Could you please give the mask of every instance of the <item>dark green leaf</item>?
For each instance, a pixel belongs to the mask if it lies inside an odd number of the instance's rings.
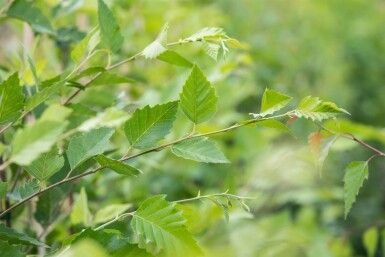
[[[12,246],[5,242],[1,241],[0,242],[0,256],[5,257],[25,257],[25,254],[19,251],[20,249],[20,247],[18,246]]]
[[[102,42],[107,45],[112,52],[116,52],[120,49],[124,39],[120,32],[120,29],[116,18],[106,4],[102,0],[98,0],[98,16]]]
[[[4,224],[0,224],[0,243],[1,241],[5,241],[10,244],[27,245],[33,245],[37,246],[48,247],[46,244],[28,236],[17,232],[11,228],[6,227]],[[3,248],[0,248],[0,252],[1,250]]]
[[[139,170],[127,164],[120,161],[109,158],[106,157],[102,155],[98,155],[95,159],[100,165],[105,166],[119,174],[129,176],[136,176],[141,174],[143,173]]]
[[[17,120],[21,114],[23,106],[24,97],[21,91],[21,86],[20,88],[18,75],[19,74],[15,73],[9,77],[0,84],[0,125],[2,125]]]
[[[6,182],[0,181],[0,206],[1,204],[3,199],[6,195],[8,190],[8,182]]]

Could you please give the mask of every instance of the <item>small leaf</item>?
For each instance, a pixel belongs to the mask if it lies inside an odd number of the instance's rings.
[[[25,112],[29,112],[38,106],[45,101],[54,94],[58,92],[65,85],[64,81],[59,81],[60,77],[55,78],[45,82],[48,86],[38,93],[37,93],[30,98],[29,97],[26,101]]]
[[[367,254],[368,257],[374,257],[376,252],[379,239],[379,235],[378,231],[376,227],[373,227],[366,230],[363,236],[363,243],[365,247]]]
[[[6,182],[0,181],[0,206],[2,203],[2,201],[5,196],[6,196],[8,189],[8,182]]]
[[[182,109],[188,118],[196,124],[198,124],[208,120],[214,115],[217,109],[217,100],[218,98],[215,94],[214,88],[210,84],[207,80],[205,76],[198,66],[194,65],[194,66],[188,78],[183,87],[183,91],[180,95],[180,104]]]
[[[187,67],[189,68],[193,67],[193,64],[189,61],[180,55],[176,52],[171,50],[167,50],[165,51],[156,57],[158,59],[165,62],[179,66],[183,67]]]
[[[96,212],[93,222],[93,224],[96,224],[108,221],[114,218],[123,213],[133,205],[131,204],[111,204],[104,207]]]
[[[114,132],[114,130],[109,128],[105,128],[101,128],[92,130],[89,132],[72,138],[68,145],[67,155],[70,166],[72,170],[85,161],[92,157],[103,153],[108,147],[110,138]]]
[[[188,41],[192,41],[192,42],[196,41],[200,41],[204,39],[219,38],[228,38],[228,37],[222,28],[209,27],[205,27],[184,40]]]
[[[91,226],[92,215],[89,210],[88,205],[88,201],[86,192],[84,188],[85,187],[82,187],[80,192],[76,199],[76,200],[72,209],[71,216],[70,214],[71,221],[73,224],[77,224],[81,223],[85,226]]]
[[[120,29],[116,18],[108,7],[103,0],[98,0],[98,14],[99,24],[102,42],[107,45],[109,49],[113,52],[117,52],[121,47],[123,43],[124,39],[120,32]]]
[[[36,160],[32,162],[30,166],[24,167],[27,172],[41,181],[45,181],[61,169],[64,165],[64,157],[58,155],[58,150],[55,148],[49,152],[43,154]]]
[[[323,136],[319,131],[311,133],[308,137],[308,142],[310,146],[310,149],[315,161],[318,162],[318,161],[320,157],[321,143],[322,145]]]
[[[176,208],[174,204],[167,202],[164,195],[158,195],[150,198],[143,202],[134,214],[131,222],[131,226],[135,235],[137,236],[139,242],[139,246],[154,254],[163,251],[168,256],[194,256],[202,254],[200,249],[190,232],[186,228],[184,224],[186,221],[182,215],[182,212]]]
[[[102,155],[98,155],[95,159],[100,165],[105,166],[119,174],[127,176],[136,176],[141,174],[143,173],[139,170],[127,164],[117,160],[112,159]]]
[[[216,43],[203,41],[205,51],[210,57],[216,61],[217,61],[217,57],[220,49],[221,47],[222,46]]]
[[[157,142],[165,137],[169,132],[175,119],[176,114],[178,106],[178,102],[174,101],[152,107],[146,106],[142,109],[137,109],[133,114],[132,118],[128,120],[125,124],[125,132],[126,136],[132,147],[140,149],[149,148],[155,146]]]
[[[45,247],[50,247],[48,246],[42,242],[39,241],[24,234],[19,233],[14,230],[14,229],[7,227],[3,224],[0,224],[0,244],[3,240],[4,241],[8,242],[8,244],[27,245],[31,245]],[[1,252],[2,251],[2,247],[1,246],[0,251]]]
[[[224,155],[216,146],[214,142],[209,140],[205,137],[197,137],[199,138],[194,138],[183,141],[181,143],[175,144],[171,147],[171,150],[176,156],[200,162],[213,163],[229,163],[229,161]]]
[[[294,133],[292,131],[289,127],[282,123],[276,120],[272,119],[267,119],[265,120],[257,121],[256,124],[257,126],[261,126],[271,128],[277,129],[285,132],[289,134],[294,137],[295,137]]]
[[[57,121],[62,122],[66,121],[68,117],[72,112],[73,110],[62,105],[58,104],[51,104],[53,105],[49,105],[47,109],[45,109],[39,120],[41,121],[44,120]]]
[[[72,76],[71,81],[76,81],[82,78],[86,77],[90,77],[95,74],[100,73],[106,72],[106,69],[102,67],[91,67],[82,71],[73,77]]]
[[[81,124],[78,128],[79,131],[81,131],[85,132],[101,126],[106,127],[116,128],[120,126],[122,124],[127,121],[128,117],[128,115],[124,112],[114,108],[108,108],[105,112],[99,113],[98,112],[97,116],[87,120]]]
[[[154,41],[145,48],[142,52],[146,59],[152,59],[156,58],[167,50],[166,47],[167,42],[167,38],[168,24],[166,23],[162,28],[156,40]]]
[[[110,72],[106,71],[100,76],[93,80],[88,86],[88,87],[102,85],[114,85],[124,83],[137,83],[137,81],[127,77],[121,76],[117,74]]]
[[[15,163],[20,164],[18,165],[28,166],[42,154],[50,150],[64,130],[68,123],[64,122],[51,121],[43,120],[44,121],[39,121],[30,126],[18,130],[15,135],[13,141],[11,145],[13,150],[11,156],[10,160]]]
[[[24,97],[21,91],[21,86],[20,88],[18,74],[14,73],[5,80],[0,84],[0,125],[15,121],[20,117],[23,106]]]
[[[31,2],[24,0],[15,0],[8,10],[7,15],[24,21],[30,24],[33,30],[42,33],[47,33],[52,35],[56,34],[51,25],[47,17]]]
[[[327,139],[324,139],[322,144],[321,145],[320,154],[318,160],[318,169],[319,169],[321,173],[322,171],[323,164],[326,158],[327,157],[330,150],[330,149],[338,137],[339,136],[334,136]]]
[[[360,187],[362,186],[364,181],[368,176],[368,162],[356,161],[350,163],[347,167],[345,171],[344,181],[345,203],[345,219],[348,213],[356,199],[357,194],[358,195]]]
[[[216,197],[213,197],[209,199],[218,206],[222,211],[224,215],[226,223],[230,222],[229,221],[229,206],[224,204]]]
[[[17,190],[19,192],[21,200],[22,199],[24,199],[39,191],[40,187],[40,185],[37,179],[31,179],[24,184],[20,186]]]
[[[99,31],[97,27],[96,27],[90,31],[88,35],[79,42],[75,47],[71,53],[71,58],[75,61],[73,62],[78,63],[81,61],[82,57],[86,55],[88,56],[95,48],[99,42]]]
[[[274,90],[273,90],[266,88],[262,98],[262,101],[260,113],[258,114],[251,113],[254,117],[255,118],[260,117],[264,117],[273,113],[283,108],[284,107],[291,101],[292,97],[282,94]]]

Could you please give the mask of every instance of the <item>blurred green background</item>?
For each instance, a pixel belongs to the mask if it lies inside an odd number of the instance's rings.
[[[169,22],[169,43],[184,38],[204,27],[222,27],[230,37],[236,38],[246,46],[244,50],[232,50],[228,56],[215,62],[197,45],[174,46],[173,50],[199,65],[216,88],[219,96],[219,110],[214,119],[200,126],[199,131],[208,131],[222,128],[249,117],[248,112],[258,112],[263,91],[268,87],[294,97],[293,107],[305,96],[312,95],[333,102],[349,111],[351,116],[341,116],[338,123],[342,131],[349,132],[383,150],[385,139],[385,2],[381,0],[313,0],[259,0],[183,1],[117,0],[107,2],[117,16],[125,39],[124,47],[112,60],[122,60],[140,51],[155,38],[164,23]],[[179,159],[164,151],[138,159],[134,164],[146,173],[135,180],[122,178],[108,173],[80,180],[76,188],[85,186],[92,210],[111,203],[139,203],[152,194],[167,194],[169,201],[196,196],[199,190],[204,194],[228,191],[235,194],[257,198],[249,202],[251,213],[246,212],[235,202],[230,214],[230,222],[226,224],[220,209],[209,202],[193,203],[191,207],[197,211],[189,225],[209,256],[339,256],[370,256],[367,251],[368,243],[376,243],[375,256],[385,256],[385,233],[382,228],[385,224],[385,167],[382,159],[371,161],[369,179],[364,184],[356,203],[345,221],[343,211],[343,177],[345,168],[349,162],[367,160],[372,154],[356,144],[339,139],[325,163],[322,176],[317,171],[307,144],[307,136],[318,128],[307,121],[296,121],[291,126],[297,135],[296,139],[271,129],[248,127],[214,137],[232,163],[227,165],[207,165]],[[119,69],[119,73],[137,79],[141,83],[133,85],[95,87],[81,94],[74,102],[98,112],[112,106],[137,106],[150,105],[176,99],[190,70],[172,66],[159,61],[139,59]],[[25,43],[31,52],[43,78],[47,79],[73,65],[69,59],[70,49],[96,24],[97,6],[96,1],[61,1],[72,4],[72,8],[54,8],[58,2],[36,0],[36,4],[51,18],[56,29],[62,29],[62,35],[55,38],[44,35]],[[31,75],[18,53],[22,52],[19,42],[26,39],[22,22],[2,20],[0,39],[1,77],[5,77],[8,69],[25,70],[23,74],[26,84]],[[170,139],[182,136],[190,129],[183,115],[179,116]],[[59,224],[47,238],[49,242],[59,241],[66,237],[65,226]],[[102,53],[93,60],[94,64],[107,62]],[[125,232],[127,224],[123,221],[113,225]],[[117,135],[114,144],[127,147]],[[371,229],[378,231],[376,237],[369,233]]]

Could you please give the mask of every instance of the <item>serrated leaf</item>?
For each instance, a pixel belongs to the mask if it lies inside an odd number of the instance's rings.
[[[277,129],[285,132],[289,134],[294,137],[296,137],[295,136],[291,129],[287,126],[285,124],[273,119],[266,119],[268,120],[263,120],[256,122],[257,127],[258,126],[260,126]]]
[[[219,38],[228,38],[228,37],[224,31],[223,28],[207,27],[205,27],[192,35],[185,39],[183,40],[190,41],[201,41],[202,39]]]
[[[104,127],[110,127],[114,128],[118,127],[122,124],[127,121],[128,117],[127,113],[124,112],[114,108],[108,108],[105,112],[99,113],[98,112],[97,116],[87,120],[80,125],[78,129],[80,131],[89,131],[95,128],[103,126]]]
[[[108,221],[116,217],[124,212],[132,206],[132,204],[111,204],[109,205],[104,207],[96,212],[93,222],[93,224],[96,224]]]
[[[208,120],[216,113],[217,109],[217,101],[218,97],[215,95],[215,91],[208,81],[203,73],[195,64],[190,74],[183,87],[183,91],[180,95],[180,105],[182,109],[188,118],[196,124],[198,124]]]
[[[20,196],[20,200],[23,199],[24,199],[39,191],[40,187],[40,185],[37,179],[31,179],[24,184],[20,186],[17,190]]]
[[[142,109],[137,109],[133,114],[132,118],[128,120],[125,124],[125,132],[126,136],[132,147],[140,149],[149,148],[155,146],[157,142],[165,137],[169,132],[175,119],[176,114],[178,106],[178,102],[174,101],[152,107],[146,106]]]
[[[44,89],[34,95],[26,100],[25,112],[29,112],[45,101],[54,94],[56,93],[64,86],[65,82],[63,81],[57,81],[61,79],[58,77],[55,78],[45,82],[47,85]]]
[[[176,156],[200,162],[213,163],[228,163],[230,162],[224,155],[216,146],[215,142],[209,140],[205,137],[197,137],[199,138],[194,138],[183,141],[181,143],[175,144],[171,147],[171,150]]]
[[[321,101],[318,97],[314,97],[308,96],[303,99],[298,106],[295,111],[295,115],[299,117],[303,117],[307,119],[310,119],[314,121],[322,121],[323,119],[327,119],[332,118],[341,113],[349,114],[345,109],[339,108],[336,104],[329,102],[325,102]]]
[[[99,24],[102,42],[107,45],[112,52],[117,52],[121,47],[123,43],[124,39],[120,32],[120,29],[116,18],[106,4],[102,0],[98,0],[98,14]]]
[[[3,199],[6,195],[8,190],[8,182],[6,182],[0,181],[0,206],[1,204]]]
[[[320,154],[319,153],[318,164],[318,169],[319,169],[321,173],[322,171],[323,164],[326,158],[327,157],[331,147],[332,147],[334,143],[338,137],[339,136],[334,136],[327,139],[324,139],[321,145]]]
[[[39,120],[41,121],[44,120],[58,121],[62,122],[65,121],[72,112],[73,110],[62,105],[58,104],[51,104],[53,105],[49,105],[47,109],[45,109]]]
[[[92,157],[103,153],[107,148],[109,144],[109,140],[115,130],[108,128],[101,128],[92,130],[87,133],[77,136],[73,137],[70,141],[67,151],[67,155],[70,166],[72,170],[85,161]]]
[[[98,155],[95,159],[100,165],[105,166],[119,174],[127,176],[137,176],[143,173],[140,170],[120,161],[112,159],[102,155]]]
[[[77,197],[73,206],[72,211],[70,215],[71,221],[73,224],[77,224],[81,223],[85,226],[91,226],[92,216],[92,215],[89,210],[88,205],[88,201],[86,192],[84,188],[85,187],[82,187],[80,192]]]
[[[210,57],[216,61],[217,61],[217,57],[220,49],[221,47],[222,46],[217,43],[209,42],[204,41],[203,43],[205,51]]]
[[[225,219],[225,220],[228,224],[229,220],[229,207],[230,206],[226,205],[220,201],[221,200],[216,198],[218,197],[213,197],[209,199],[218,206],[222,211],[224,215]]]
[[[360,187],[362,186],[364,181],[368,176],[368,162],[356,161],[350,163],[345,170],[344,183],[344,189],[345,195],[344,193],[345,205],[345,219],[348,213],[356,199],[357,194],[358,195]]]
[[[193,256],[200,255],[202,252],[191,234],[189,233],[184,224],[186,222],[182,215],[182,212],[176,208],[174,204],[167,202],[164,195],[158,195],[150,198],[143,202],[134,214],[131,222],[131,226],[135,235],[138,237],[139,247],[143,248],[150,252],[155,253],[162,251],[169,256]]]
[[[193,67],[193,64],[189,61],[180,55],[176,52],[171,50],[166,50],[156,57],[158,59],[165,62],[179,66],[183,67],[187,67],[189,68]]]
[[[263,95],[260,113],[258,114],[250,113],[255,117],[253,118],[264,117],[271,114],[283,108],[284,107],[291,101],[292,97],[282,94],[274,90],[273,90],[266,88]]]
[[[364,234],[363,237],[363,243],[365,247],[367,254],[368,257],[374,257],[376,252],[379,239],[379,235],[378,231],[376,227],[372,227],[368,229],[367,229]]]
[[[12,246],[7,243],[3,241],[0,241],[0,256],[5,257],[25,257],[25,254],[19,251],[20,249],[20,247],[18,246]]]
[[[24,234],[20,233],[19,233],[13,229],[5,226],[4,224],[0,224],[0,242],[5,241],[9,243],[7,244],[26,245],[31,245],[45,247],[50,247],[45,244],[44,243],[39,241]]]
[[[99,30],[96,26],[95,28],[91,30],[89,34],[80,41],[75,47],[71,53],[71,58],[76,62],[74,63],[79,63],[81,60],[83,56],[88,55],[93,51],[99,42]]]
[[[308,142],[310,147],[311,152],[314,158],[317,162],[320,156],[321,144],[322,144],[323,136],[318,130],[317,132],[313,132],[309,134],[308,138]]]
[[[89,83],[88,87],[102,85],[112,85],[124,83],[137,83],[137,81],[133,79],[126,77],[118,75],[118,74],[107,71],[100,76],[95,79],[90,83]]]
[[[64,157],[58,155],[58,151],[57,148],[55,148],[49,152],[42,154],[39,158],[32,162],[29,166],[25,167],[25,170],[30,174],[36,178],[41,181],[45,181],[61,169],[64,165]]]
[[[40,9],[36,7],[33,3],[25,0],[15,0],[8,10],[7,12],[7,16],[13,17],[24,21],[30,24],[33,30],[42,33],[47,33],[52,35],[56,34],[51,25],[47,17],[42,13]]]
[[[42,154],[50,150],[64,130],[68,123],[69,122],[63,122],[43,120],[44,121],[39,121],[30,126],[20,129],[16,132],[15,136],[11,145],[13,150],[10,159],[11,161],[20,165],[26,166],[30,164],[35,160]]]
[[[162,28],[155,41],[154,41],[145,48],[142,52],[146,59],[152,59],[156,58],[167,50],[166,46],[167,42],[167,38],[168,24],[166,23]]]
[[[23,106],[24,97],[22,93],[22,89],[19,84],[18,74],[14,73],[5,80],[0,84],[0,125],[15,121],[20,117]]]

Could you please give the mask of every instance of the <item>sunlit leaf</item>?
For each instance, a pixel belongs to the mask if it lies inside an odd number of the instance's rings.
[[[292,97],[282,94],[274,90],[273,90],[266,88],[263,95],[260,113],[258,114],[251,113],[254,117],[255,118],[260,117],[264,117],[273,113],[283,108],[284,107],[291,101]]]
[[[126,122],[129,117],[126,113],[117,109],[113,108],[108,108],[105,112],[99,113],[98,112],[97,116],[87,120],[80,125],[78,129],[80,131],[89,131],[95,128],[103,126],[103,127],[107,127],[116,128],[118,127],[125,122]]]
[[[88,207],[88,200],[86,192],[84,188],[85,187],[82,187],[80,192],[77,197],[73,206],[72,211],[70,215],[71,221],[73,224],[77,224],[81,223],[85,226],[89,226],[91,225],[92,217]]]
[[[156,58],[167,50],[166,46],[167,42],[167,38],[168,24],[166,23],[162,28],[155,41],[154,41],[145,48],[142,53],[145,57],[146,58],[151,59]]]
[[[83,57],[84,56],[89,55],[95,48],[99,42],[99,31],[97,27],[96,27],[90,31],[84,39],[77,44],[75,46],[72,52],[71,53],[71,58],[76,62],[74,63],[79,63]]]
[[[373,227],[366,230],[363,236],[363,243],[365,247],[367,254],[368,257],[374,257],[377,249],[379,239],[379,235],[378,231],[376,227]]]

